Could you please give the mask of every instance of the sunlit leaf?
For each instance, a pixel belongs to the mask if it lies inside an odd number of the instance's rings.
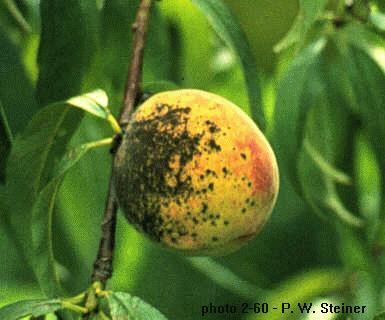
[[[206,16],[214,29],[217,33],[235,53],[239,59],[240,63],[242,67],[247,88],[249,102],[252,118],[263,131],[265,128],[265,118],[262,104],[259,80],[259,77],[256,66],[255,59],[252,53],[246,37],[236,19],[232,14],[230,10],[225,6],[221,0],[193,0]]]
[[[31,316],[38,317],[50,313],[54,312],[62,308],[61,302],[59,299],[49,300],[44,300],[30,300],[20,301],[6,306],[0,309],[0,318],[4,320],[15,320],[20,319],[27,316]]]
[[[107,119],[110,112],[108,108],[108,98],[106,94],[103,90],[95,90],[95,91],[85,94],[81,96],[71,98],[66,101],[73,106],[79,108],[96,116],[102,118]]]
[[[150,319],[155,320],[166,320],[165,316],[156,309],[140,299],[140,298],[132,296],[130,294],[122,292],[111,292],[107,297],[110,309],[112,320],[146,320]]]
[[[385,31],[385,14],[382,13],[378,11],[374,12],[372,12],[369,17],[370,22],[375,26],[378,30]]]

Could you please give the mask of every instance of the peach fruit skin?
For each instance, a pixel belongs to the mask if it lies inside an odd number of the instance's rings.
[[[199,90],[185,89],[159,93],[146,100],[134,113],[117,154],[117,167],[114,184],[119,204],[129,222],[156,242],[191,255],[221,255],[229,253],[239,248],[258,234],[268,218],[276,201],[279,185],[278,168],[274,154],[267,140],[251,119],[238,107],[229,101],[217,95]]]

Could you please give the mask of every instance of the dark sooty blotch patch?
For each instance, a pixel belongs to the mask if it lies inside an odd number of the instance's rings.
[[[175,106],[164,104],[157,104],[156,110],[145,119],[132,122],[124,140],[126,155],[123,174],[116,178],[125,180],[118,184],[123,187],[118,192],[124,200],[122,205],[129,219],[155,240],[160,241],[164,233],[172,234],[172,242],[178,242],[178,238],[187,235],[186,226],[174,222],[171,217],[165,222],[159,215],[161,207],[168,207],[170,201],[174,201],[180,206],[196,193],[191,182],[191,177],[185,178],[184,166],[191,161],[195,155],[200,154],[199,145],[204,133],[192,134],[187,130],[187,125],[191,108]],[[167,177],[173,177],[177,183],[167,183]],[[166,222],[172,222],[167,230],[163,229]],[[175,159],[179,159],[176,168],[171,165],[175,163]],[[144,191],[138,192],[139,185]],[[194,224],[199,223],[193,219]],[[202,210],[208,210],[204,206]]]

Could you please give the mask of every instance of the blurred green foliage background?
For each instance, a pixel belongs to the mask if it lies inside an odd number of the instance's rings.
[[[385,309],[385,199],[384,192],[385,154],[385,15],[382,1],[352,1],[353,5],[346,7],[344,1],[307,1],[225,0],[245,33],[255,58],[263,103],[267,124],[266,133],[277,153],[281,176],[280,194],[271,218],[260,235],[247,246],[237,252],[221,258],[192,260],[160,248],[150,242],[137,232],[119,214],[114,274],[108,288],[129,292],[150,303],[171,319],[201,319],[201,305],[267,301],[271,303],[321,301],[342,302],[369,306],[369,313],[353,315],[349,319],[373,319],[374,314]],[[34,114],[47,104],[99,88],[106,90],[114,115],[120,109],[130,53],[132,35],[130,31],[139,1],[135,0],[17,0],[0,1],[0,109],[1,113],[0,144],[0,306],[17,300],[44,296],[16,236],[24,231],[12,228],[13,203],[26,201],[6,187],[11,175],[6,175],[7,158],[14,138],[21,134]],[[185,88],[196,88],[220,94],[251,113],[242,68],[235,54],[212,28],[204,13],[193,2],[186,0],[163,0],[156,3],[152,15],[145,57],[144,82],[167,80]],[[87,288],[100,236],[100,228],[110,170],[110,157],[106,148],[89,152],[66,176],[55,207],[53,238],[54,254],[67,295],[75,294]],[[85,114],[66,149],[111,135],[108,124]],[[250,314],[232,316],[227,319],[292,319],[291,315],[277,317],[272,313],[263,317]],[[209,314],[207,319],[225,319],[223,315]],[[297,315],[295,319],[322,319]]]

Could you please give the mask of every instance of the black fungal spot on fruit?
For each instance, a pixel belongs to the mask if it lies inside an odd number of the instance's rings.
[[[244,159],[248,158],[246,156],[246,154],[242,153],[241,153],[240,156]]]
[[[214,139],[210,139],[208,142],[209,147],[213,150],[217,152],[221,151],[221,149],[220,145],[217,144]]]
[[[182,222],[173,220],[169,215],[166,221],[158,214],[162,207],[169,207],[169,200],[163,199],[173,199],[179,205],[183,205],[192,195],[197,195],[200,191],[194,189],[191,182],[192,178],[184,170],[186,164],[190,162],[195,155],[201,154],[200,143],[205,133],[191,134],[187,129],[187,125],[191,108],[187,107],[173,106],[165,104],[157,104],[156,111],[143,120],[132,121],[124,139],[121,150],[123,150],[125,159],[124,164],[116,178],[120,189],[116,192],[122,195],[118,199],[124,199],[121,204],[129,220],[148,234],[156,241],[160,241],[165,233],[170,234],[172,242],[177,243],[179,238],[188,235],[188,228]],[[190,213],[187,217],[187,222],[191,221],[195,225],[199,223],[198,219],[192,217]],[[219,130],[211,121],[208,128],[211,133]],[[208,206],[204,202],[201,213],[207,212]],[[214,173],[210,170],[207,170],[206,175]],[[129,185],[123,181],[130,181]],[[203,193],[208,190],[199,190]],[[200,179],[205,178],[201,174]]]

